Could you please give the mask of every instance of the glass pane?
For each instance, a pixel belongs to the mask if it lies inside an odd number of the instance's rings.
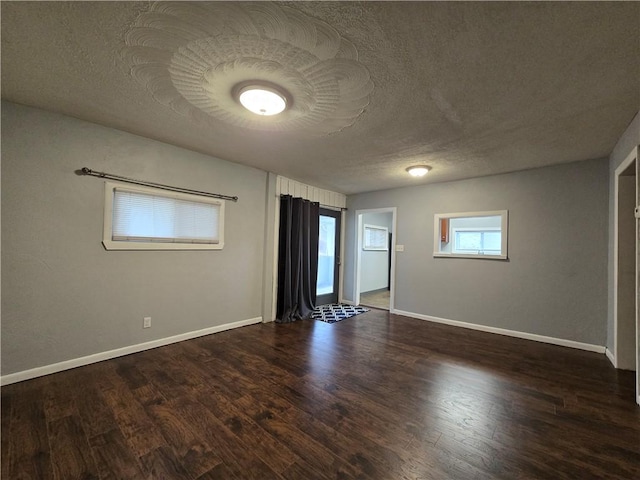
[[[456,232],[456,240],[455,251],[474,251],[476,252],[482,249],[482,237],[481,232],[464,231],[462,232]]]
[[[501,231],[485,231],[483,238],[483,250],[487,253],[499,255],[501,250]]]
[[[334,292],[335,247],[336,227],[336,218],[321,215],[319,222],[319,238],[318,261],[317,295],[329,294]]]

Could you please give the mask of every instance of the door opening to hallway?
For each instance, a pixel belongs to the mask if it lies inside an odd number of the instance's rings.
[[[395,208],[385,208],[381,209],[357,211],[358,238],[357,247],[356,288],[356,304],[380,309],[393,310],[394,274],[394,252]]]

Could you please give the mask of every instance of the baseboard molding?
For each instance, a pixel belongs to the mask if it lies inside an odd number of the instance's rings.
[[[341,302],[340,303],[352,306],[356,306],[355,302],[350,300],[343,299],[339,301]]]
[[[605,353],[607,357],[613,366],[616,367],[616,363],[614,355],[611,350],[610,350],[607,348],[605,348]]]
[[[249,319],[234,322],[195,331],[188,332],[169,337],[98,353],[57,363],[10,374],[0,377],[0,385],[6,385],[66,370],[114,358],[191,339],[232,329],[255,324],[262,322],[262,317],[257,317]]]
[[[395,314],[432,322],[497,334],[562,346],[599,353],[605,353],[605,347],[603,346],[585,343],[540,335],[523,332],[488,326],[441,318],[410,312],[399,310],[393,310]]]

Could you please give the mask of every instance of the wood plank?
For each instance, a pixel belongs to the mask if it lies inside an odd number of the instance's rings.
[[[189,480],[194,478],[185,468],[180,460],[177,459],[172,449],[168,447],[161,447],[140,457],[143,469],[149,479],[185,480]]]
[[[127,356],[114,359],[117,366],[116,368],[116,372],[125,382],[131,390],[139,388],[147,384],[148,382],[147,378],[138,370],[134,356],[129,355]]]
[[[76,398],[72,379],[77,377],[72,370],[69,372],[61,372],[60,375],[51,376],[50,381],[44,391],[44,405],[46,417],[48,422],[52,422],[73,415],[77,415]]]
[[[202,391],[197,394],[197,400],[206,407],[237,437],[257,456],[275,472],[280,473],[287,469],[291,464],[298,460],[297,456],[288,448],[263,429],[235,403],[222,396],[213,397]]]
[[[254,399],[248,396],[238,400],[239,406],[257,422],[263,428],[305,461],[314,467],[316,471],[322,472],[330,478],[355,478],[365,476],[360,468],[351,464],[337,456],[317,439],[306,433],[306,424],[304,431],[295,424],[287,421],[283,417],[287,407],[279,404],[262,405]]]
[[[141,469],[137,458],[132,451],[119,429],[115,429],[93,437],[89,439],[92,451],[99,473],[100,480],[134,480],[146,478]]]
[[[151,405],[146,409],[149,415],[161,431],[167,443],[175,454],[177,460],[192,478],[196,478],[223,462],[220,458],[189,426],[179,414],[180,408],[185,401],[172,401]]]
[[[193,431],[206,441],[208,445],[224,459],[224,463],[233,478],[252,480],[259,480],[267,478],[277,478],[277,474],[260,459],[252,453],[250,449],[239,440],[224,424],[199,402],[193,401],[181,403],[178,407],[179,412]]]
[[[113,387],[103,391],[102,395],[106,403],[112,411],[119,428],[130,445],[136,458],[167,444],[159,430],[124,382],[115,375],[111,378]]]
[[[79,479],[85,480],[98,479],[98,470],[91,452],[90,446],[82,429],[79,417],[70,416],[49,422],[48,427],[51,450],[51,460],[54,472],[54,478],[61,480],[68,480]]]
[[[195,480],[226,480],[235,478],[233,471],[225,464],[223,463],[218,465],[209,471],[200,476]]]
[[[117,427],[117,423],[112,411],[99,391],[97,385],[92,383],[86,383],[83,387],[81,392],[78,392],[76,396],[76,402],[78,414],[82,422],[83,428],[86,433],[87,437],[92,437],[109,431]]]
[[[8,478],[15,479],[50,479],[54,478],[50,457],[50,448],[44,409],[43,388],[31,388],[27,382],[13,386],[14,398],[11,412],[10,439],[10,459],[2,459],[9,462]]]
[[[11,454],[10,448],[11,444],[10,428],[12,411],[12,405],[14,396],[11,390],[7,388],[2,388],[0,403],[1,418],[0,429],[0,448],[2,461],[0,463],[0,478],[9,478],[9,467],[10,463],[9,459]]]

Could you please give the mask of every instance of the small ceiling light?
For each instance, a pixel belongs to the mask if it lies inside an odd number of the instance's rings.
[[[269,85],[265,85],[260,82],[253,82],[241,85],[237,89],[237,99],[246,109],[258,115],[267,116],[277,115],[285,110],[288,104],[287,97],[284,93],[274,86]]]
[[[417,166],[412,166],[407,168],[406,171],[412,176],[417,177],[421,177],[427,174],[431,169],[431,167],[423,165],[419,165]]]

